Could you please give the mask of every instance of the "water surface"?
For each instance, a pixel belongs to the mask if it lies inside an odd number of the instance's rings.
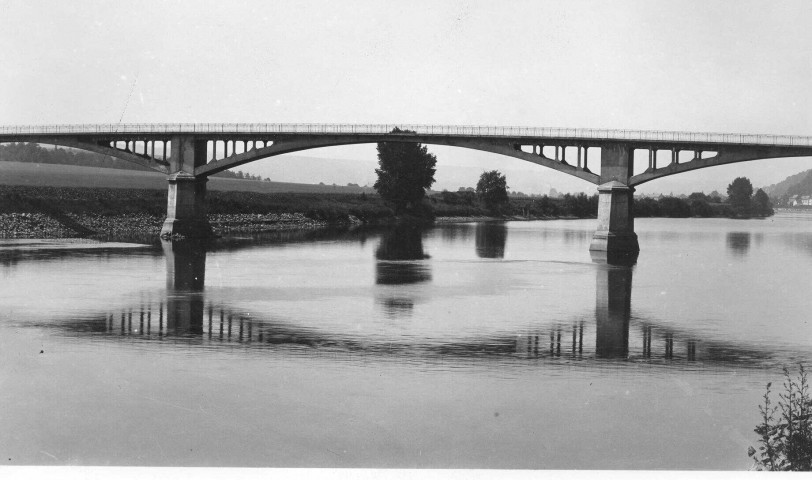
[[[0,252],[0,455],[5,464],[317,467],[747,469],[747,446],[754,445],[759,401],[767,381],[780,382],[781,367],[810,360],[807,280],[812,262],[812,222],[801,218],[777,217],[763,221],[641,219],[636,222],[642,252],[634,263],[592,257],[588,250],[595,221],[569,221],[453,224],[424,229],[283,232],[257,237],[228,237],[206,245],[181,242],[150,246],[64,242],[1,241]]]

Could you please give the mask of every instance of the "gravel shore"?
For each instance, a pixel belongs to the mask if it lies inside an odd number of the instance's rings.
[[[92,236],[115,237],[127,237],[135,234],[146,237],[159,235],[164,218],[146,214],[101,215],[93,214],[66,214],[60,218],[41,213],[0,213],[0,238],[68,238]],[[210,215],[209,220],[216,235],[234,232],[259,232],[289,229],[321,228],[329,226],[328,222],[313,220],[300,213],[285,214],[224,214]],[[356,219],[350,217],[349,223],[361,223]]]

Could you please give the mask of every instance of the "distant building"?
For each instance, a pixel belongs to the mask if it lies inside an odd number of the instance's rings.
[[[788,200],[788,206],[812,206],[812,196],[808,195],[791,195]]]

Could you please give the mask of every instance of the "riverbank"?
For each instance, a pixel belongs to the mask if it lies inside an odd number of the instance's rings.
[[[153,189],[12,186],[0,184],[0,238],[62,238],[89,237],[109,239],[118,238],[151,238],[159,235],[166,213],[166,191]],[[252,233],[288,229],[306,229],[332,226],[389,224],[401,221],[379,196],[363,194],[266,193],[210,191],[207,195],[208,219],[216,235],[240,232]],[[533,220],[577,217],[569,215],[545,215],[543,210],[533,211],[523,204],[522,215],[491,216],[471,198],[460,203],[460,195],[434,195],[427,200],[439,223],[506,220]]]
[[[0,238],[70,238],[75,237],[130,238],[135,236],[146,238],[158,237],[166,215],[166,190],[109,188],[0,186]],[[238,232],[259,232],[286,229],[320,228],[332,225],[348,225],[383,222],[394,217],[393,212],[377,197],[349,194],[267,194],[252,192],[209,192],[207,196],[208,218],[216,235]]]
[[[58,217],[42,213],[0,213],[0,238],[60,238],[97,237],[101,238],[158,237],[164,220],[163,216],[143,214],[103,215],[91,214],[68,214]],[[335,224],[324,221],[313,220],[300,213],[286,214],[217,214],[209,217],[213,232],[217,235],[242,232],[251,233],[290,229],[322,228]],[[343,224],[359,224],[363,222],[350,218]]]

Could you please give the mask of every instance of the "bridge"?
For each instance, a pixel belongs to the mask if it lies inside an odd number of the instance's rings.
[[[31,142],[81,149],[126,160],[166,174],[168,181],[167,216],[161,232],[162,238],[180,235],[189,237],[206,236],[211,232],[206,215],[205,201],[207,176],[263,158],[310,149],[334,146],[384,142],[410,142],[466,148],[513,157],[571,175],[597,185],[599,196],[598,224],[590,250],[611,252],[639,252],[632,209],[633,187],[655,179],[707,167],[760,159],[812,156],[812,137],[800,136],[603,129],[387,124],[253,124],[196,123],[192,124],[126,124],[19,126],[0,126],[0,142]],[[646,168],[635,175],[635,153],[640,151],[648,158]],[[658,162],[665,156],[668,163]]]

